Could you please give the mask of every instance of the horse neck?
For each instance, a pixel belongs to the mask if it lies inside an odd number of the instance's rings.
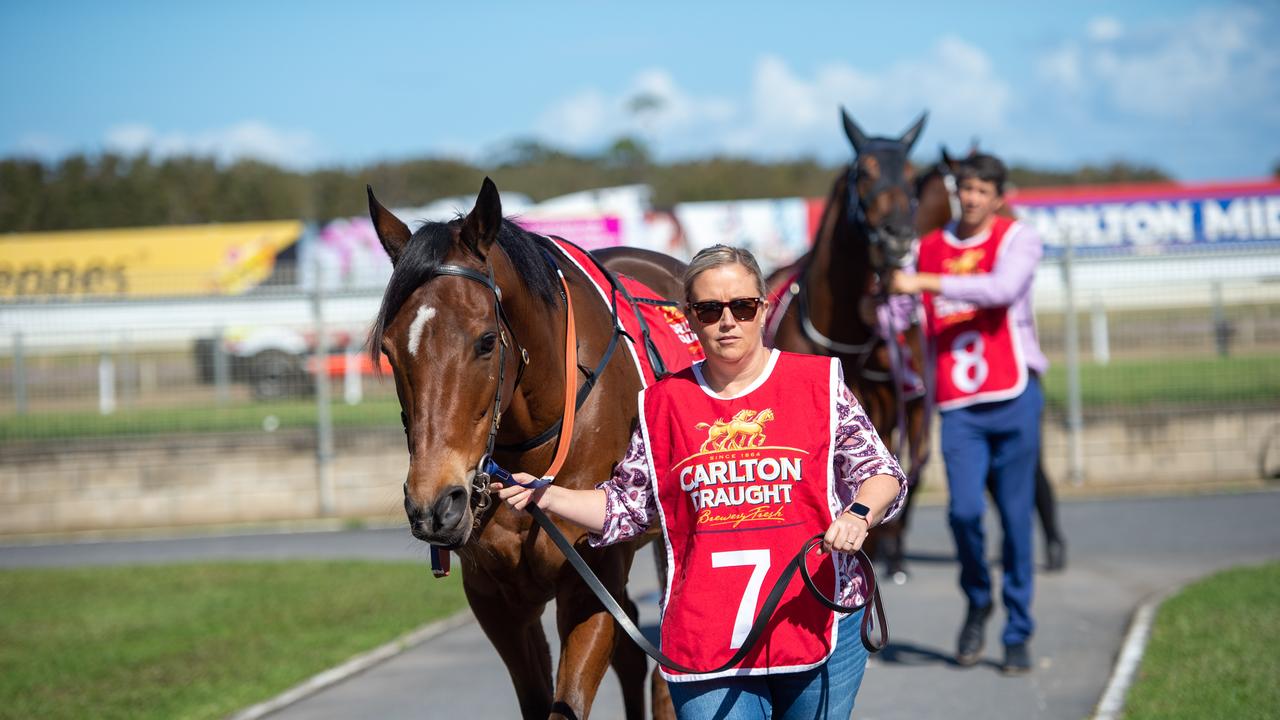
[[[517,367],[521,347],[528,351],[530,359],[503,415],[498,438],[499,444],[517,444],[534,436],[556,422],[562,413],[565,376],[563,339],[565,323],[563,302],[550,307],[528,289],[505,253],[493,253],[495,279],[503,294],[503,306],[519,344],[513,342],[506,352],[516,360],[506,369],[509,374]],[[555,447],[552,442],[529,452],[537,454],[547,447]]]
[[[819,330],[833,339],[842,340],[865,337],[868,330],[861,321],[858,313],[859,303],[865,295],[869,266],[868,241],[861,229],[853,226],[849,219],[849,205],[848,179],[846,174],[836,181],[828,200],[806,271],[805,281],[810,319]],[[832,327],[837,318],[852,318],[852,322],[844,322],[840,328]]]

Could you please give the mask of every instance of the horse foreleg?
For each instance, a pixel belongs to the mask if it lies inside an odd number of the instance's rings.
[[[576,576],[560,583],[556,598],[557,620],[561,645],[551,717],[581,720],[587,718],[600,682],[613,657],[619,634],[614,619]],[[597,565],[594,569],[614,598],[624,596],[626,569]]]
[[[674,705],[670,695],[667,681],[661,675],[659,667],[655,667],[652,671],[651,682],[651,694],[653,706],[652,716],[654,720],[675,720],[675,714]]]
[[[623,696],[625,716],[627,720],[640,720],[644,717],[645,689],[644,679],[648,668],[647,657],[642,649],[628,639],[619,635],[612,658],[611,664],[619,679]],[[628,597],[624,597],[622,603],[630,620],[638,625],[639,615],[637,605]]]
[[[481,627],[500,656],[508,671],[520,706],[521,716],[527,720],[546,718],[552,710],[552,678],[550,650],[541,621],[545,603],[518,605],[505,603],[499,598],[475,592],[463,582],[471,608]]]

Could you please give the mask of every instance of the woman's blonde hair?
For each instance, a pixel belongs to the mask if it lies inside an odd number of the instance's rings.
[[[754,277],[759,297],[764,298],[768,295],[762,271],[752,253],[744,248],[727,246],[722,244],[717,244],[699,251],[691,260],[683,276],[683,287],[686,302],[692,302],[691,291],[692,285],[697,276],[706,271],[717,267],[735,264],[743,266]]]

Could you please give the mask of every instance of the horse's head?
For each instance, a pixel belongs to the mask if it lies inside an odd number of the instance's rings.
[[[914,171],[909,161],[910,151],[922,132],[927,116],[925,112],[898,138],[868,137],[842,107],[841,112],[846,134],[856,154],[848,170],[848,213],[854,224],[860,226],[867,235],[872,266],[876,268],[902,267],[910,263],[913,243],[916,237],[914,225],[914,189],[912,183]]]
[[[502,307],[521,302],[517,297],[503,298],[502,286],[513,296],[524,294],[509,253],[505,251],[508,235],[522,231],[503,219],[497,187],[486,177],[472,213],[446,223],[427,223],[413,233],[369,193],[370,213],[378,236],[394,267],[370,338],[373,355],[386,354],[393,371],[411,458],[404,488],[404,506],[415,537],[448,548],[466,543],[489,499],[485,476],[477,470],[485,455],[492,451],[499,416],[511,400],[526,358]]]

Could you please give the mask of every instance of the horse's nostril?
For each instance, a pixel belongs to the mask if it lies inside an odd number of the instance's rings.
[[[465,487],[455,486],[444,493],[436,502],[433,509],[437,529],[456,528],[461,522],[467,506],[468,493]]]

